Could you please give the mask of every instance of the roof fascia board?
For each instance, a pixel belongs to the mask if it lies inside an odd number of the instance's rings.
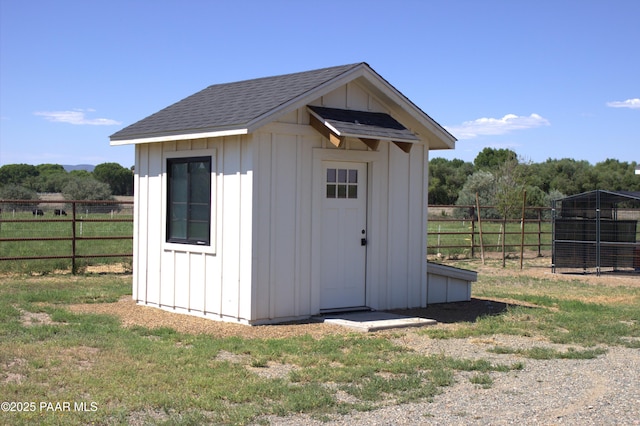
[[[456,138],[447,131],[388,82],[373,70],[370,67],[368,71],[364,76],[371,86],[362,86],[371,92],[385,104],[397,105],[402,111],[406,111],[408,115],[416,124],[425,129],[443,142],[442,148],[451,149],[455,147]]]
[[[240,128],[238,129],[233,129],[205,132],[182,134],[166,135],[154,137],[147,137],[130,139],[116,140],[111,140],[109,145],[114,146],[136,144],[151,143],[198,139],[205,138],[211,138],[229,136],[249,134],[248,128]]]

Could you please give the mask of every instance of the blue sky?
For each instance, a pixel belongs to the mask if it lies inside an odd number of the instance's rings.
[[[127,167],[134,164],[133,147],[109,147],[109,135],[209,85],[364,61],[459,139],[455,151],[433,151],[431,157],[459,158],[471,162],[484,147],[512,149],[527,161],[542,162],[549,158],[572,158],[596,163],[609,158],[640,163],[640,0],[583,0],[487,1],[427,0],[363,1],[339,0],[307,1],[98,0],[90,1],[0,0],[0,165],[14,163],[96,164],[113,161]]]

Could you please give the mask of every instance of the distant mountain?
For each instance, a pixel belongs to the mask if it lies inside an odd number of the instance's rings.
[[[75,170],[85,170],[92,173],[95,167],[94,165],[80,164],[82,165],[62,165],[66,172],[69,172]]]

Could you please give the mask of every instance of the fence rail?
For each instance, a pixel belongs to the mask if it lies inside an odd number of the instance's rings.
[[[544,250],[552,250],[552,227],[551,208],[543,207],[529,207],[525,208],[524,218],[505,220],[495,216],[495,206],[480,206],[480,213],[491,212],[494,217],[485,218],[482,214],[479,219],[475,206],[467,205],[438,205],[429,207],[428,242],[428,254],[434,254],[446,251],[453,253],[466,252],[473,258],[483,249],[487,251],[497,251],[502,248],[503,233],[506,247],[532,250],[537,251],[537,256],[541,256]],[[501,229],[506,222],[506,230]]]
[[[13,261],[70,260],[73,273],[78,270],[78,259],[94,259],[132,258],[133,222],[133,201],[61,200],[0,200],[0,264]],[[447,251],[451,253],[467,252],[472,257],[476,257],[482,247],[486,251],[498,251],[502,245],[502,218],[477,218],[474,206],[430,206],[428,249],[429,255]],[[506,220],[507,227],[504,233],[506,246],[524,248],[535,251],[539,257],[543,250],[550,250],[552,246],[552,228],[549,208],[526,208],[525,220]],[[480,211],[488,211],[492,206],[481,206]]]
[[[0,204],[0,261],[15,261],[67,259],[71,261],[71,269],[74,274],[78,271],[78,259],[117,258],[132,258],[133,220],[132,201],[104,200],[7,200],[1,199]],[[101,243],[107,241],[124,241],[116,245]],[[112,224],[121,224],[114,228]],[[84,242],[93,244],[89,246]]]

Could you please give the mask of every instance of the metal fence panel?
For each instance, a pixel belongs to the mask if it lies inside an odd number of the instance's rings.
[[[78,259],[93,259],[132,258],[133,220],[133,201],[113,200],[0,200],[0,261],[16,262],[61,259],[70,261],[71,270],[75,273],[78,268]]]

